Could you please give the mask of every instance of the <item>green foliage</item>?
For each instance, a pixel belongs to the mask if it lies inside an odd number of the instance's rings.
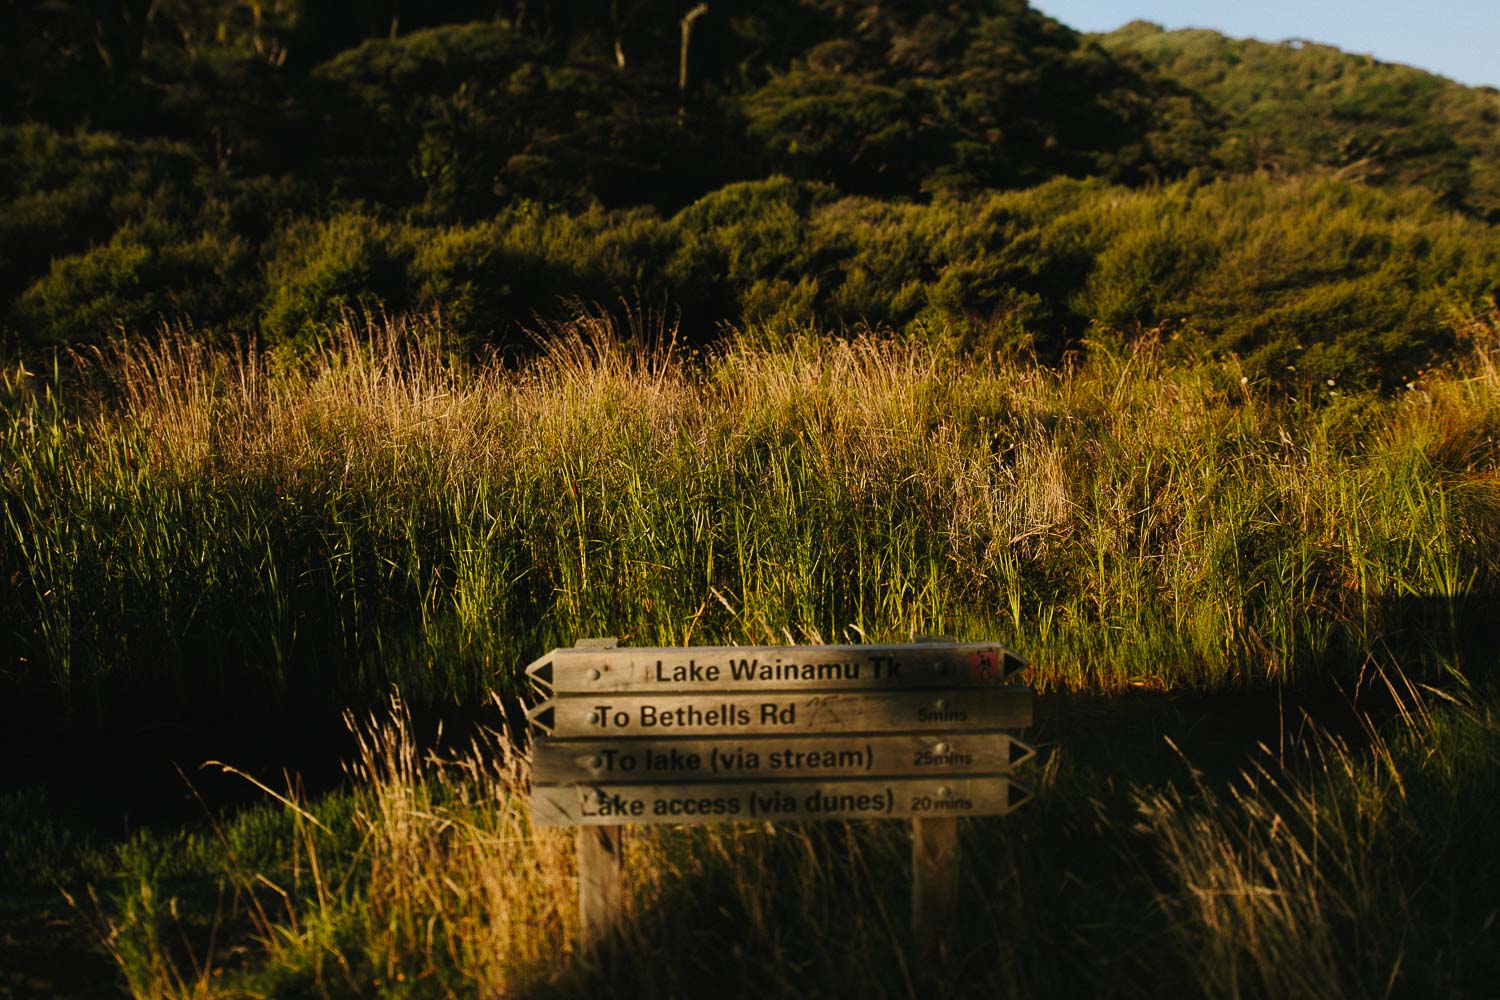
[[[279,241],[279,247],[267,264],[269,295],[262,323],[272,343],[306,347],[348,313],[402,309],[407,303],[406,267],[412,253],[401,228],[357,212],[344,212],[323,223],[304,222],[292,228]]]
[[[92,242],[108,240],[121,226],[192,217],[200,202],[192,187],[199,164],[189,149],[162,141],[134,142],[106,134],[88,133],[66,136],[36,125],[0,128],[0,196],[6,208],[0,216],[0,294],[8,299],[46,272],[51,260],[87,249]]]
[[[815,208],[831,201],[836,192],[828,186],[775,179],[730,185],[699,200],[670,220],[680,242],[668,273],[678,286],[703,287],[716,303],[716,311],[744,323],[772,321],[810,322],[820,278],[811,262],[816,254],[811,216]]]
[[[889,326],[917,335],[948,336],[974,350],[1029,344],[1052,358],[1078,345],[1092,327],[1112,328],[1132,337],[1148,330],[1165,330],[1179,355],[1240,354],[1255,374],[1292,381],[1337,379],[1347,386],[1399,382],[1450,347],[1457,318],[1500,292],[1500,256],[1486,226],[1449,213],[1424,193],[1387,194],[1349,183],[1247,179],[1203,185],[1187,181],[1141,192],[1089,182],[1058,181],[1032,190],[916,205],[866,199],[831,199],[825,189],[775,181],[733,186],[706,199],[671,220],[684,233],[681,275],[690,262],[702,262],[736,300],[731,312],[749,324],[777,315]]]
[[[420,194],[434,210],[470,214],[480,205],[495,206],[495,189],[508,160],[525,146],[531,129],[546,120],[539,107],[527,106],[545,92],[540,43],[500,23],[434,29],[390,41],[369,41],[317,68],[312,75],[320,111],[324,165],[357,190],[402,203]],[[461,203],[464,196],[484,199],[471,206]]]
[[[100,101],[100,119],[122,132],[59,132],[38,122],[77,120],[31,93],[17,98],[37,121],[0,130],[0,290],[4,338],[26,353],[177,319],[256,334],[268,346],[300,349],[346,310],[432,308],[447,315],[466,348],[526,349],[529,329],[576,312],[576,303],[632,301],[676,314],[693,343],[710,342],[724,325],[872,324],[985,352],[1026,348],[1051,361],[1101,338],[1163,333],[1176,357],[1235,353],[1258,375],[1291,382],[1395,385],[1453,347],[1455,317],[1485,306],[1500,287],[1492,218],[1500,193],[1497,96],[1315,45],[1268,45],[1138,24],[1089,40],[1014,0],[924,8],[891,4],[714,4],[695,29],[686,88],[679,93],[680,11],[655,2],[483,12],[461,0],[409,12],[167,1],[119,19],[71,2],[10,40],[18,59],[61,45],[73,61],[57,72],[113,80],[118,104]]]
[[[776,77],[745,102],[745,111],[750,135],[759,141],[771,162],[795,176],[820,180],[842,180],[856,191],[874,192],[909,189],[918,141],[913,123],[919,116],[909,93],[862,77],[829,69],[815,68],[819,53],[810,55],[813,66],[799,67]]]
[[[1203,96],[1227,118],[1214,156],[1230,170],[1316,171],[1395,188],[1416,185],[1436,192],[1445,203],[1494,222],[1500,218],[1500,94],[1489,88],[1469,88],[1419,70],[1296,39],[1279,43],[1232,39],[1202,28],[1167,32],[1148,22],[1135,22],[1097,40],[1112,53],[1142,60],[1170,79]]]
[[[82,132],[69,136],[31,125],[0,129],[0,154],[6,210],[0,217],[0,291],[9,299],[1,323],[26,346],[96,343],[118,329],[149,330],[164,321],[187,320],[201,325],[251,331],[258,326],[264,279],[261,254],[270,235],[309,206],[305,186],[289,178],[240,178],[208,168],[184,145],[159,141],[134,141],[107,134]]]
[[[1119,328],[1164,325],[1177,332],[1180,348],[1238,353],[1260,374],[1301,372],[1307,379],[1362,384],[1402,382],[1450,345],[1457,312],[1477,308],[1500,291],[1500,261],[1483,228],[1448,213],[1421,191],[1387,196],[1359,186],[1327,182],[1274,184],[1262,179],[1115,197],[1107,215],[1083,211],[1060,222],[1107,240],[1085,285],[1069,300],[1076,313]]]
[[[849,35],[812,48],[789,68],[741,101],[749,129],[774,167],[795,176],[835,182],[852,192],[896,195],[917,190],[959,192],[1037,182],[1059,174],[1097,174],[1120,180],[1170,176],[1203,159],[1183,148],[1161,157],[1171,146],[1164,130],[1170,120],[1180,146],[1204,132],[1183,118],[1206,122],[1206,110],[1163,89],[1159,108],[1157,82],[1022,3],[1005,2],[980,5],[950,5],[940,13],[885,7],[846,13]]]
[[[1086,174],[1128,183],[1259,168],[1335,171],[1348,178],[1430,187],[1451,205],[1490,218],[1500,205],[1496,94],[1320,46],[1231,41],[1211,32],[1173,32],[1140,23],[1090,40],[1015,0],[939,5],[723,0],[698,21],[687,58],[688,85],[679,93],[680,5],[646,2],[533,7],[454,0],[405,11],[360,5],[168,0],[107,5],[62,0],[32,19],[10,15],[0,57],[17,86],[4,89],[7,119],[183,140],[214,166],[252,174],[296,173],[335,197],[416,208],[432,223],[474,222],[521,198],[582,208],[592,200],[673,211],[697,195],[766,170],[833,183],[849,193],[910,196],[923,192],[966,193]]]
[[[385,327],[378,352],[347,330],[313,364],[279,374],[254,356],[232,360],[191,339],[110,355],[89,382],[62,397],[19,370],[7,378],[0,555],[6,575],[4,684],[106,716],[124,704],[260,697],[368,700],[396,681],[416,703],[475,702],[548,644],[602,631],[645,644],[970,632],[1013,641],[1040,665],[1035,682],[1063,686],[1228,686],[1352,676],[1373,657],[1412,670],[1439,657],[1468,662],[1498,572],[1496,497],[1470,481],[1488,473],[1486,441],[1500,418],[1488,340],[1466,375],[1437,374],[1397,401],[1367,394],[1330,412],[1242,378],[1238,364],[1167,366],[1157,349],[1103,345],[1066,375],[867,336],[847,343],[786,335],[774,350],[739,343],[689,370],[673,359],[665,329],[618,339],[604,319],[553,329],[544,359],[515,371],[455,367],[430,328],[417,340],[400,324]]]
[[[150,198],[127,192],[108,201],[90,173],[50,178],[36,165],[21,177],[9,227],[67,247],[45,275],[25,276],[8,323],[27,345],[94,341],[117,326],[149,328],[165,318],[256,330],[272,345],[303,345],[347,310],[437,308],[467,344],[524,347],[537,320],[569,315],[576,301],[666,303],[680,311],[693,337],[706,340],[717,323],[810,322],[883,325],[918,336],[947,337],[978,351],[1029,345],[1048,358],[1079,347],[1091,329],[1167,332],[1179,356],[1236,353],[1259,375],[1347,385],[1396,384],[1452,347],[1454,322],[1500,293],[1500,253],[1487,225],[1450,212],[1422,189],[1389,193],[1351,182],[1253,178],[1132,190],[1095,181],[1056,181],[1033,189],[914,203],[839,197],[835,187],[780,178],[729,185],[666,218],[649,209],[561,211],[522,201],[470,225],[437,225],[349,208],[322,221],[300,214],[296,184],[201,174],[193,196],[168,172]],[[92,217],[109,239],[77,250],[75,228]],[[31,131],[21,136],[37,150],[56,148],[58,136]],[[197,225],[163,222],[185,210]],[[76,139],[118,151],[112,140]],[[167,160],[187,174],[192,160]],[[35,165],[40,153],[12,157]]]
[[[669,94],[655,77],[621,73],[616,67],[582,58],[560,59],[558,51],[533,35],[496,22],[436,28],[393,39],[365,42],[312,72],[323,165],[345,192],[402,204],[421,202],[423,216],[436,220],[471,219],[489,214],[519,198],[584,206],[594,197],[615,203],[679,203],[717,174],[714,123],[695,120],[691,129],[678,125]]]
[[[578,303],[661,300],[670,290],[680,303],[697,297],[691,283],[669,284],[666,276],[677,242],[674,231],[649,210],[608,213],[598,208],[578,215],[550,214],[534,204],[521,204],[482,224],[431,230],[412,227],[405,237],[418,247],[411,265],[411,285],[420,303],[443,313],[469,341],[509,349],[533,347],[529,333],[541,319],[572,313]]]
[[[250,255],[242,241],[205,234],[195,239],[173,239],[127,227],[108,242],[86,252],[56,260],[48,274],[30,286],[18,299],[13,315],[16,324],[30,333],[33,344],[94,345],[124,329],[140,331],[202,319],[232,328],[238,323],[248,324],[247,311],[253,303],[246,295],[255,287]]]

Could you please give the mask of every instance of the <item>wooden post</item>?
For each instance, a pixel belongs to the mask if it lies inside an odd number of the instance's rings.
[[[956,918],[960,857],[957,829],[957,817],[917,817],[912,820],[913,863],[912,914],[913,933],[918,946],[919,961],[929,963],[931,971],[939,972],[947,960],[946,947],[948,933]],[[915,639],[917,644],[943,642],[947,637],[921,636]]]
[[[593,958],[617,930],[623,909],[626,878],[622,843],[623,827],[616,825],[590,827],[581,825],[576,832],[576,848],[579,885],[580,945],[585,956]],[[575,649],[606,650],[619,647],[616,636],[577,640]]]
[[[912,892],[913,926],[921,959],[940,966],[948,960],[947,943],[956,918],[960,863],[957,817],[919,817],[912,820],[913,834],[913,888]]]
[[[576,833],[581,949],[587,956],[597,955],[601,946],[609,940],[618,927],[623,907],[625,886],[625,872],[622,840],[623,828],[619,826],[579,826]]]

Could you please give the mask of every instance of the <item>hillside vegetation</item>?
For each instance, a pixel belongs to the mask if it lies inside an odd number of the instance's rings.
[[[454,0],[402,14],[360,6],[165,2],[121,5],[114,19],[83,3],[61,3],[17,22],[0,46],[17,83],[0,102],[0,330],[26,356],[187,322],[225,342],[234,337],[295,355],[348,311],[440,310],[463,349],[529,354],[534,320],[565,318],[579,301],[612,309],[622,300],[678,315],[686,339],[707,344],[723,327],[783,318],[838,327],[863,321],[983,351],[1025,349],[1052,362],[1099,332],[1169,337],[1175,357],[1240,356],[1254,373],[1294,382],[1397,386],[1456,346],[1455,331],[1500,292],[1494,227],[1500,207],[1499,94],[1315,45],[1271,45],[1136,24],[1099,38],[1083,37],[1015,0],[930,5],[811,3],[711,4],[683,41],[685,3],[507,4],[485,10]]]
[[[1117,58],[1138,60],[1205,100],[1226,118],[1211,155],[1223,168],[1236,171],[1259,170],[1284,174],[1316,172],[1391,188],[1424,187],[1437,193],[1444,203],[1490,222],[1500,221],[1500,92],[1492,87],[1470,88],[1416,68],[1384,62],[1299,38],[1276,43],[1229,38],[1208,29],[1165,30],[1146,22],[1135,22],[1094,39]]]

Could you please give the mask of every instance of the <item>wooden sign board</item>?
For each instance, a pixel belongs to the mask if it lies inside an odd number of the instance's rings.
[[[533,790],[533,824],[540,826],[583,826],[633,824],[694,824],[736,822],[812,821],[836,819],[898,819],[1007,814],[1031,796],[1028,790],[1004,776],[927,779],[793,780],[755,783],[537,786]]]
[[[525,674],[537,684],[558,695],[639,692],[798,690],[897,690],[914,688],[990,686],[1003,684],[1027,666],[1027,661],[999,644],[943,643],[890,645],[651,648],[586,648],[556,649],[527,666]]]
[[[533,725],[558,738],[624,736],[671,737],[675,736],[919,732],[1020,728],[1031,724],[1033,693],[1026,687],[997,687],[947,691],[829,692],[742,694],[695,694],[570,696],[547,700],[527,714]]]
[[[752,736],[711,739],[631,740],[554,739],[538,736],[533,745],[533,782],[539,785],[702,782],[710,780],[858,777],[873,775],[920,776],[1008,773],[1031,756],[1033,749],[1003,732],[874,735],[843,737],[813,736]]]
[[[1031,725],[1034,699],[1030,688],[1005,685],[1027,662],[996,644],[939,642],[904,645],[653,648],[619,648],[615,640],[586,640],[573,649],[557,649],[529,665],[525,673],[549,696],[527,714],[537,734],[533,746],[532,822],[538,826],[576,826],[578,839],[580,924],[587,949],[605,940],[621,910],[624,874],[620,835],[625,825],[909,818],[913,824],[914,920],[923,942],[942,941],[958,887],[957,816],[1006,815],[1030,797],[1009,775],[1033,751],[1002,731]]]

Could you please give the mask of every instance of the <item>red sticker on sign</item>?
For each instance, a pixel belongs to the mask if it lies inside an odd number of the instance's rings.
[[[1000,679],[1000,660],[998,651],[992,650],[975,651],[969,655],[969,674],[971,679],[979,681],[992,681]]]

